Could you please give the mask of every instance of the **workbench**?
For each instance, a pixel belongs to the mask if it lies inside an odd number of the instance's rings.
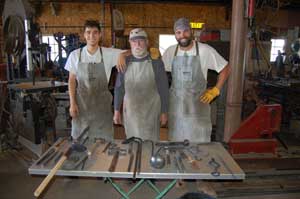
[[[282,127],[290,128],[290,121],[293,119],[299,120],[300,116],[300,103],[299,105],[300,97],[300,80],[298,79],[277,78],[277,79],[268,80],[266,79],[259,79],[257,87],[260,89],[259,97],[268,104],[274,103],[278,103],[282,105],[283,110],[282,111]]]
[[[21,82],[8,85],[10,100],[10,106],[14,121],[13,122],[16,129],[22,129],[15,133],[19,133],[19,142],[21,143],[37,155],[41,155],[48,143],[53,143],[56,138],[56,131],[61,128],[56,125],[56,118],[58,114],[57,108],[59,103],[66,100],[56,99],[53,93],[65,93],[68,88],[68,84],[64,82],[54,81],[36,81],[34,85],[33,82]],[[66,118],[70,117],[66,114]]]
[[[108,153],[103,151],[107,145],[107,143],[100,143],[95,150],[95,147],[91,149],[93,143],[87,143],[87,150],[94,150],[87,158],[84,167],[80,166],[76,169],[68,170],[62,168],[55,175],[64,176],[102,177],[112,184],[115,189],[125,198],[129,198],[129,195],[141,186],[145,182],[155,191],[157,192],[157,198],[162,198],[176,183],[176,179],[195,179],[218,180],[241,180],[245,179],[245,174],[238,165],[224,148],[221,143],[214,142],[208,143],[192,143],[187,147],[197,146],[201,160],[194,161],[196,166],[191,164],[187,159],[183,159],[184,170],[180,170],[175,165],[173,161],[176,153],[170,153],[171,162],[167,163],[162,169],[156,169],[150,166],[151,150],[151,144],[146,142],[142,144],[141,167],[140,172],[136,174],[135,178],[138,181],[131,190],[127,193],[118,186],[119,185],[112,180],[115,178],[122,178],[133,179],[133,165],[129,173],[127,170],[130,157],[128,153],[119,156],[114,172],[109,172],[108,170],[111,164],[114,155],[108,155]],[[29,174],[34,175],[47,175],[55,164],[55,157],[45,165],[40,160],[46,157],[42,157],[52,148],[49,148],[41,158],[34,163],[29,169]],[[170,179],[171,183],[161,192],[149,179]],[[128,152],[128,144],[121,144],[122,140],[115,140],[114,144]],[[70,143],[70,141],[66,141],[60,146],[55,148],[59,151],[63,151]],[[216,168],[209,163],[213,160],[220,166]],[[135,145],[134,143],[132,149],[134,155],[137,148],[136,143]],[[184,152],[191,158],[192,154],[187,150]],[[155,153],[158,147],[154,145]],[[135,155],[133,161],[135,163]]]

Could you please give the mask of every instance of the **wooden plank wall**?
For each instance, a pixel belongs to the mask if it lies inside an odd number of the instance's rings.
[[[2,20],[0,20],[0,63],[3,63],[4,61],[4,51],[3,46],[4,46],[3,31],[3,27]]]
[[[268,9],[262,9],[258,10],[256,14],[258,23],[261,27],[264,26],[275,28],[282,29],[294,28],[296,26],[300,26],[300,22],[299,17],[300,19],[300,13],[299,11],[287,10],[281,10],[277,11],[275,10],[271,10],[270,8]]]
[[[105,25],[104,46],[111,46],[111,22],[110,5],[122,12],[125,20],[125,28],[124,35],[128,35],[129,31],[133,28],[137,27],[141,27],[145,29],[149,36],[150,45],[153,46],[158,47],[158,34],[173,34],[173,24],[176,19],[184,16],[195,22],[202,22],[206,23],[206,28],[211,29],[230,29],[230,16],[227,16],[227,12],[226,7],[218,5],[204,5],[179,3],[165,4],[161,3],[117,4],[111,5],[107,2],[105,5]],[[73,33],[78,33],[82,35],[82,25],[86,19],[95,19],[101,21],[102,11],[100,3],[59,3],[60,8],[57,16],[55,16],[51,13],[50,4],[48,3],[44,3],[41,14],[37,21],[40,24],[42,33],[47,34],[52,34],[56,32]]]

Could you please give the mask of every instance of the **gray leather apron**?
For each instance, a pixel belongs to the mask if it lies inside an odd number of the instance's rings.
[[[199,98],[206,89],[206,81],[203,74],[199,57],[198,43],[196,42],[196,56],[177,56],[178,46],[176,48],[172,65],[172,84],[170,89],[169,104],[169,119],[168,123],[169,131],[169,139],[173,141],[181,141],[185,139],[195,142],[210,142],[211,131],[212,127],[211,128],[210,106],[201,102]]]
[[[160,123],[159,119],[161,110],[161,103],[156,84],[155,77],[153,69],[152,62],[150,58],[141,62],[129,62],[125,75],[124,82],[125,88],[124,105],[123,110],[125,130],[127,138],[134,136],[144,139],[159,140]]]
[[[111,140],[113,139],[113,125],[112,118],[113,118],[111,105],[112,101],[112,96],[108,89],[108,81],[106,76],[104,64],[103,59],[103,55],[100,47],[101,59],[101,63],[85,63],[81,62],[81,54],[82,48],[80,51],[78,67],[78,71],[76,75],[77,84],[76,93],[76,101],[78,105],[79,110],[79,114],[77,118],[72,119],[72,137],[77,138],[84,128],[88,126],[90,127],[88,132],[90,140],[96,137],[99,137]]]

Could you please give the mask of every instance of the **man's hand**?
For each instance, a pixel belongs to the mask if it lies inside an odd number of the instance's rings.
[[[126,56],[122,53],[121,53],[118,58],[117,65],[116,65],[118,72],[125,72],[126,66]]]
[[[76,118],[79,114],[79,111],[77,103],[71,103],[69,110],[70,114],[72,118]]]
[[[159,59],[161,56],[158,48],[150,48],[150,55],[152,59]]]
[[[113,120],[115,124],[122,124],[121,118],[121,114],[120,111],[114,111],[114,115]]]
[[[122,72],[124,73],[126,69],[126,57],[130,55],[131,55],[131,50],[127,50],[123,52],[119,54],[119,55],[116,67],[117,67],[118,72]]]
[[[220,94],[220,93],[219,89],[216,87],[212,87],[214,88],[207,89],[204,93],[200,98],[200,101],[206,104],[208,104],[216,97]]]
[[[162,113],[160,117],[160,123],[162,127],[166,126],[168,119],[167,114],[166,113]]]

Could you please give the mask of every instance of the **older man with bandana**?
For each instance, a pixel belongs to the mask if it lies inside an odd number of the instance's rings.
[[[143,139],[149,139],[155,141],[159,140],[160,124],[165,125],[167,121],[168,97],[168,82],[162,59],[153,59],[149,54],[148,49],[148,41],[146,32],[143,29],[137,28],[130,31],[129,40],[131,48],[131,55],[126,58],[126,64],[127,66],[125,72],[119,72],[117,78],[115,88],[114,109],[115,107],[114,118],[114,122],[118,124],[122,123],[120,110],[122,101],[123,101],[123,108],[125,132],[127,137],[133,137],[131,136],[139,137]]]

